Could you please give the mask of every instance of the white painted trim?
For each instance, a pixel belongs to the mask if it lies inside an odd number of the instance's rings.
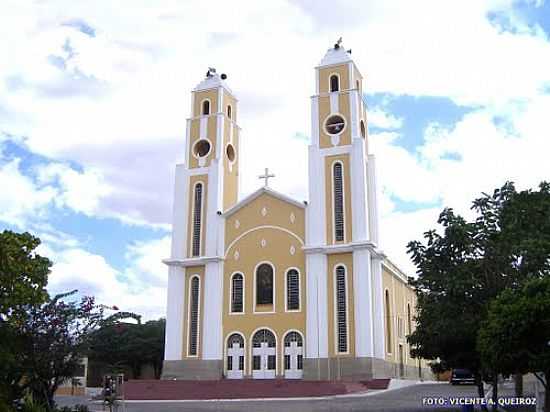
[[[223,357],[223,373],[226,378],[228,371],[227,367],[228,347],[228,342],[229,338],[234,334],[240,335],[243,339],[243,350],[244,348],[243,354],[244,358],[243,373],[243,379],[245,375],[246,377],[247,355],[246,351],[247,347],[246,338],[244,334],[237,330],[233,330],[227,334],[223,342],[224,346]]]
[[[340,262],[333,265],[333,317],[334,321],[333,325],[334,337],[334,353],[336,356],[341,355],[345,355],[350,354],[350,348],[349,335],[350,330],[349,323],[350,325],[349,312],[349,289],[348,270],[347,266],[343,263]],[[338,347],[338,328],[337,305],[337,288],[336,269],[341,266],[345,269],[345,290],[346,312],[346,339],[347,352],[339,352]]]
[[[187,173],[189,176],[204,175],[208,174],[209,167],[199,167],[197,168],[195,168],[187,169]]]
[[[221,360],[223,355],[223,290],[223,270],[222,265],[218,262],[211,262],[206,264],[204,276],[204,302],[208,303],[203,309],[204,314],[203,321],[202,359],[206,360],[211,359]]]
[[[253,365],[252,363],[253,357],[252,353],[253,349],[253,339],[255,334],[259,331],[265,329],[269,331],[274,335],[275,339],[275,357],[276,355],[275,364],[276,367],[275,372],[275,376],[277,376],[279,371],[279,365],[278,346],[278,339],[277,334],[274,330],[267,326],[261,326],[252,331],[250,336],[250,340],[249,349],[250,353],[249,360],[249,364],[250,376],[252,376],[253,370]]]
[[[162,262],[168,266],[183,267],[197,266],[204,265],[211,262],[216,262],[223,261],[225,257],[217,256],[212,256],[208,257],[204,256],[202,257],[189,258],[181,259],[173,258],[167,259],[163,259]]]
[[[275,265],[270,261],[264,260],[266,261],[261,261],[257,263],[254,269],[253,274],[253,314],[269,314],[276,313],[276,274]],[[264,312],[260,311],[256,311],[256,304],[257,300],[256,295],[256,286],[257,270],[261,264],[267,264],[272,267],[273,275],[273,298],[272,311],[268,311]]]
[[[219,113],[223,113],[223,104],[224,90],[222,86],[219,86],[218,89],[218,94],[217,96],[218,100],[217,104],[218,102],[217,112]]]
[[[316,146],[314,147],[319,147],[320,143],[319,118],[319,101],[318,97],[312,97],[311,100],[311,145]]]
[[[332,244],[338,244],[347,243],[347,235],[346,224],[347,220],[346,211],[346,195],[345,172],[345,166],[343,160],[336,160],[331,163],[331,186],[332,220]],[[336,241],[335,229],[336,225],[335,218],[335,197],[334,174],[334,167],[338,162],[342,167],[342,200],[343,206],[342,210],[343,216],[343,222],[344,236],[343,241]]]
[[[203,139],[207,138],[208,134],[208,119],[211,115],[204,115],[199,118],[199,139]]]
[[[284,302],[285,312],[290,313],[302,312],[302,275],[298,267],[288,267],[284,272]],[[287,293],[288,295],[287,275],[290,270],[296,270],[298,274],[298,287],[299,305],[299,309],[289,310],[288,307],[288,298]]]
[[[367,170],[367,185],[368,183],[367,192],[368,201],[369,209],[368,207],[369,229],[369,239],[377,245],[379,241],[379,224],[377,190],[376,172],[375,155],[368,155]]]
[[[238,241],[245,236],[255,231],[265,229],[273,229],[282,231],[289,234],[298,240],[303,247],[304,243],[303,241],[299,236],[287,229],[282,227],[271,225],[261,225],[263,226],[258,226],[250,229],[244,232],[234,239],[227,247],[225,252],[224,257],[227,258],[229,252],[234,245]]]
[[[192,207],[191,220],[191,226],[189,248],[189,257],[198,257],[193,255],[193,242],[194,230],[195,212],[196,214],[195,205],[195,194],[197,184],[202,184],[201,199],[201,220],[200,224],[199,251],[199,256],[201,256],[203,252],[203,230],[205,218],[205,213],[204,202],[205,198],[206,184],[201,179],[193,184],[193,189],[191,192],[192,196],[191,203]]]
[[[246,314],[245,303],[245,298],[246,294],[245,287],[245,274],[240,271],[235,271],[230,275],[229,280],[229,303],[228,314],[231,315],[244,315]],[[233,312],[232,310],[233,298],[233,278],[236,274],[240,274],[242,277],[242,283],[243,281],[242,290],[242,296],[243,308],[242,312]]]
[[[385,258],[384,253],[375,247],[377,246],[367,241],[363,241],[361,242],[352,242],[344,244],[329,245],[315,246],[306,245],[301,249],[307,254],[318,253],[329,254],[346,253],[351,252],[355,250],[368,249],[372,255],[377,257],[381,259]]]
[[[367,191],[367,183],[365,159],[365,142],[361,139],[352,139],[352,151],[349,157],[350,167],[350,180],[352,220],[352,229],[351,238],[355,241],[364,241],[369,239],[369,230],[368,211],[369,205]]]
[[[182,360],[184,351],[184,326],[185,300],[185,269],[179,268],[169,268],[168,272],[167,299],[166,322],[165,345],[165,351],[164,360]]]
[[[185,152],[185,159],[184,163],[188,169],[190,167],[191,155],[191,139],[190,135],[191,127],[191,121],[189,118],[186,122],[186,131]]]
[[[374,343],[374,356],[380,359],[386,359],[386,344],[384,304],[384,299],[381,257],[377,255],[371,254],[372,276],[372,283],[373,287],[372,294],[372,302],[374,321],[373,320]]]
[[[201,352],[200,339],[201,335],[200,330],[202,325],[201,318],[201,302],[202,284],[201,279],[199,274],[194,274],[189,277],[188,282],[188,296],[187,319],[187,340],[186,351],[187,357],[194,358],[198,358]],[[199,282],[198,299],[197,322],[197,351],[196,355],[190,355],[191,331],[190,327],[191,325],[191,286],[193,278],[197,278]]]
[[[373,349],[374,345],[373,336],[372,296],[371,269],[371,258],[369,250],[367,249],[353,251],[353,277],[354,315],[355,357],[373,357]]]
[[[340,92],[342,88],[342,84],[341,79],[339,73],[335,72],[331,72],[328,76],[328,87],[327,89],[329,93],[336,93]],[[331,89],[331,80],[332,76],[336,76],[338,80],[338,86],[337,90],[333,91]]]
[[[347,146],[338,146],[319,149],[320,155],[324,157],[328,156],[337,155],[349,154],[351,153],[351,149],[349,145],[345,145]]]

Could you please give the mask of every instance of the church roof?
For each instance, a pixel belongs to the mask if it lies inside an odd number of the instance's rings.
[[[260,196],[265,193],[278,199],[296,206],[302,208],[306,207],[305,203],[298,201],[287,196],[268,187],[264,186],[249,195],[224,212],[222,215],[225,217],[229,217],[230,216]]]
[[[223,87],[232,94],[231,90],[226,83],[219,74],[215,72],[211,73],[210,74],[210,70],[209,73],[204,80],[203,80],[195,87],[194,91],[198,91],[210,89],[219,87]]]
[[[319,66],[326,66],[344,63],[352,60],[351,55],[343,46],[339,44],[338,47],[333,47],[327,50],[327,51],[320,63]]]

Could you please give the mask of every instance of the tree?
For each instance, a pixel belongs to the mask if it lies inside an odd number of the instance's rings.
[[[479,333],[478,348],[485,364],[490,368],[497,364],[504,373],[524,373],[533,372],[543,385],[545,389],[545,411],[550,412],[550,391],[549,387],[550,369],[550,277],[530,280],[519,290],[508,289],[503,292],[491,303],[487,318],[483,323]]]
[[[452,367],[468,367],[474,372],[480,397],[484,395],[481,377],[484,372],[493,376],[493,399],[496,403],[497,393],[496,377],[500,371],[497,364],[482,363],[482,359],[477,347],[477,337],[482,323],[487,315],[488,304],[506,288],[517,289],[530,278],[543,276],[548,270],[550,251],[550,189],[548,184],[542,183],[539,191],[525,191],[518,193],[512,183],[508,182],[491,195],[484,195],[473,202],[472,209],[478,214],[474,222],[468,222],[450,209],[444,209],[437,222],[443,227],[442,235],[433,229],[425,233],[426,244],[417,241],[409,243],[408,249],[417,268],[418,278],[411,281],[418,295],[417,320],[418,326],[415,332],[409,336],[409,341],[415,348],[412,354],[429,359],[439,358]],[[483,370],[490,365],[492,370]]]
[[[36,401],[44,404],[50,411],[54,406],[54,394],[60,384],[72,378],[84,355],[90,333],[100,322],[103,316],[103,309],[96,305],[93,298],[85,297],[79,302],[72,301],[66,302],[65,299],[77,292],[73,291],[68,293],[58,295],[39,306],[28,307],[26,320],[18,325],[16,331],[20,338],[21,346],[18,352],[18,358],[24,374],[24,379],[17,383],[23,389],[27,389]]]

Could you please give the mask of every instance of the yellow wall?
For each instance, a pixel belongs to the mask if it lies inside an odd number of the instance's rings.
[[[350,169],[349,155],[339,155],[335,156],[327,156],[325,159],[325,187],[326,217],[327,215],[326,224],[327,244],[340,244],[350,242],[352,238],[352,219]],[[335,242],[333,230],[334,225],[333,210],[333,184],[332,169],[334,161],[341,161],[343,164],[344,196],[344,211],[345,209],[344,220],[345,232],[344,241]]]
[[[346,90],[350,89],[349,80],[349,67],[347,62],[345,64],[326,67],[319,69],[319,93],[329,93],[329,79],[332,74],[337,74],[340,78],[340,90]]]
[[[327,295],[328,303],[327,307],[328,319],[328,348],[330,357],[338,356],[345,357],[353,357],[355,353],[354,318],[353,277],[353,257],[352,253],[346,253],[342,254],[334,254],[328,255],[327,276]],[[339,264],[344,264],[346,268],[347,305],[348,333],[348,354],[336,354],[336,336],[335,327],[336,323],[335,298],[335,269]]]
[[[216,87],[215,89],[211,89],[194,92],[194,102],[192,114],[192,117],[196,117],[202,115],[202,102],[205,98],[210,100],[210,113],[216,113],[218,110],[218,90]]]
[[[264,193],[228,218],[226,222],[226,247],[239,236],[244,234],[226,250],[226,259],[224,263],[223,320],[224,351],[227,337],[236,330],[245,336],[245,375],[251,375],[251,342],[254,331],[260,328],[266,327],[275,333],[277,340],[277,374],[281,375],[284,369],[283,352],[283,338],[286,332],[293,330],[301,332],[304,337],[304,351],[305,349],[305,288],[306,282],[304,253],[301,249],[302,243],[296,237],[303,239],[304,231],[304,209]],[[260,262],[270,262],[274,267],[274,296],[275,304],[274,313],[254,313],[254,272]],[[290,268],[296,268],[300,274],[300,312],[285,312],[285,273]],[[230,277],[235,272],[243,273],[244,277],[244,314],[230,314]],[[252,230],[261,226],[273,226],[291,231],[295,236],[283,230],[267,227]],[[273,308],[269,305],[255,309],[273,312]],[[292,212],[296,216],[293,224],[289,218]],[[264,216],[260,212],[264,206],[268,213]],[[239,228],[234,227],[237,220],[239,221]],[[294,247],[294,255],[289,251]],[[266,242],[262,248],[262,240]],[[238,252],[237,258],[234,252]]]

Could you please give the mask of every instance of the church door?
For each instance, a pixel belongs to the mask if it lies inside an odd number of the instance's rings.
[[[231,335],[228,339],[227,350],[227,379],[242,379],[244,372],[244,355],[245,351],[244,344],[244,340],[242,336],[236,333]]]
[[[285,378],[290,379],[301,379],[303,374],[303,341],[301,335],[296,332],[289,332],[284,339],[284,348]]]
[[[263,329],[254,334],[253,338],[252,357],[252,375],[254,379],[271,379],[275,378],[276,368],[276,339],[271,331]]]

